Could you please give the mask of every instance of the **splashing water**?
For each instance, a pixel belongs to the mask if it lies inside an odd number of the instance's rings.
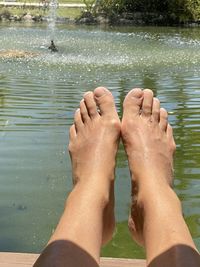
[[[51,0],[49,5],[50,9],[49,20],[49,24],[50,36],[50,40],[54,40],[55,35],[55,31],[56,15],[56,11],[58,7],[58,1],[56,0]]]

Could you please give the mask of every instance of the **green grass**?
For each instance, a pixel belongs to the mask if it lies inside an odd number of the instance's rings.
[[[84,0],[58,0],[59,3],[84,3]],[[18,2],[25,3],[31,2],[35,3],[33,2],[40,3],[42,2],[42,0],[41,1],[39,0],[15,0]]]
[[[80,16],[81,14],[82,9],[78,8],[58,8],[57,12],[57,16],[62,17],[74,19]]]
[[[7,11],[13,15],[16,15],[21,16],[25,14],[26,13],[30,13],[32,15],[37,16],[35,15],[39,15],[43,16],[48,14],[41,9],[36,8],[32,9],[26,8],[10,7],[5,7],[7,8],[0,8],[0,13],[5,13],[3,12]]]
[[[6,10],[10,12],[12,15],[16,15],[21,16],[25,14],[25,13],[29,13],[32,15],[37,16],[39,15],[44,16],[48,16],[49,11],[46,9],[32,7],[30,8],[9,7],[6,8],[2,7],[4,8],[0,8],[0,13],[4,13]],[[73,19],[74,19],[80,16],[82,9],[78,8],[58,8],[57,12],[57,16],[62,17]]]
[[[44,9],[36,7],[9,7],[5,8],[12,14],[14,15],[18,15],[20,16],[28,12],[32,15],[36,15],[47,16],[49,11],[47,10],[49,9]],[[62,17],[70,18],[72,19],[76,18],[80,16],[82,11],[82,8],[65,8],[61,7],[63,8],[58,8],[57,12],[57,16]],[[84,3],[84,0],[58,0],[59,3]],[[40,3],[43,1],[41,0],[15,0],[18,2],[24,3],[33,2]],[[0,13],[1,13],[6,9],[2,7],[1,9],[0,7]],[[89,0],[87,1],[91,1],[93,0]]]

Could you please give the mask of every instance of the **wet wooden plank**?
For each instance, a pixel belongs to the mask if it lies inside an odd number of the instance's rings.
[[[28,267],[32,266],[34,262],[35,262],[39,255],[37,254],[17,253],[8,253],[0,252],[0,267]],[[145,261],[143,260],[126,259],[110,258],[101,258],[101,267],[145,267]]]

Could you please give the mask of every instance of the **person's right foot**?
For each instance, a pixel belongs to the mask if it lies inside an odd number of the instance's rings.
[[[123,141],[128,158],[132,181],[132,192],[133,198],[130,218],[129,219],[129,227],[134,237],[139,243],[143,243],[143,237],[142,233],[143,229],[143,211],[139,207],[139,199],[148,198],[151,202],[151,196],[156,193],[157,194],[164,185],[168,187],[171,186],[173,177],[173,155],[176,148],[171,127],[168,123],[168,116],[166,110],[162,108],[160,110],[160,103],[158,99],[153,97],[153,92],[148,89],[143,90],[139,89],[134,89],[129,92],[124,101],[124,111],[122,121],[121,132]]]

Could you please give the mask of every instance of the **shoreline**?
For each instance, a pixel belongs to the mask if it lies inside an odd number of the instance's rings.
[[[95,16],[90,12],[88,12],[85,4],[72,4],[60,3],[58,5],[58,9],[63,11],[70,10],[68,14],[73,10],[77,10],[79,13],[79,15],[70,16],[62,15],[56,16],[55,23],[69,24],[90,25],[100,25],[123,26],[150,26],[173,27],[200,27],[200,21],[190,21],[179,23],[174,22],[169,20],[164,14],[135,12],[133,13],[123,13],[119,16],[120,15],[113,16],[111,19],[104,14],[99,14]],[[50,18],[48,14],[50,7],[49,3],[41,2],[38,3],[34,2],[26,3],[11,1],[4,2],[0,1],[0,22],[38,22],[48,22]]]
[[[116,21],[112,22],[107,18],[100,16],[99,16],[95,18],[86,16],[86,17],[82,16],[81,18],[72,18],[61,16],[57,16],[55,20],[55,24],[81,25],[96,26],[102,25],[109,26],[115,26],[119,27],[124,26],[131,27],[169,27],[192,28],[196,28],[200,27],[200,22],[192,22],[175,24],[167,23],[146,23],[139,21],[135,21],[129,20],[122,18]],[[5,22],[6,23],[48,23],[51,17],[47,16],[39,15],[34,15],[30,13],[32,12],[25,12],[21,15],[15,14],[9,12],[5,14],[7,15],[0,13],[0,24]]]
[[[62,24],[72,24],[95,25],[100,25],[123,26],[155,26],[186,27],[200,27],[200,21],[189,21],[182,23],[177,23],[169,21],[163,15],[154,13],[147,13],[145,14],[141,12],[129,13],[124,13],[120,16],[118,15],[112,18],[108,18],[105,14],[99,14],[95,16],[90,12],[86,10],[86,4],[72,4],[60,3],[57,7],[67,10],[78,9],[82,14],[79,16],[70,17],[64,16],[57,16],[55,23]],[[49,18],[48,13],[50,6],[44,2],[35,3],[37,2],[24,3],[12,1],[4,2],[0,1],[0,22],[48,22]],[[12,10],[17,7],[23,13],[19,15],[16,10]]]

